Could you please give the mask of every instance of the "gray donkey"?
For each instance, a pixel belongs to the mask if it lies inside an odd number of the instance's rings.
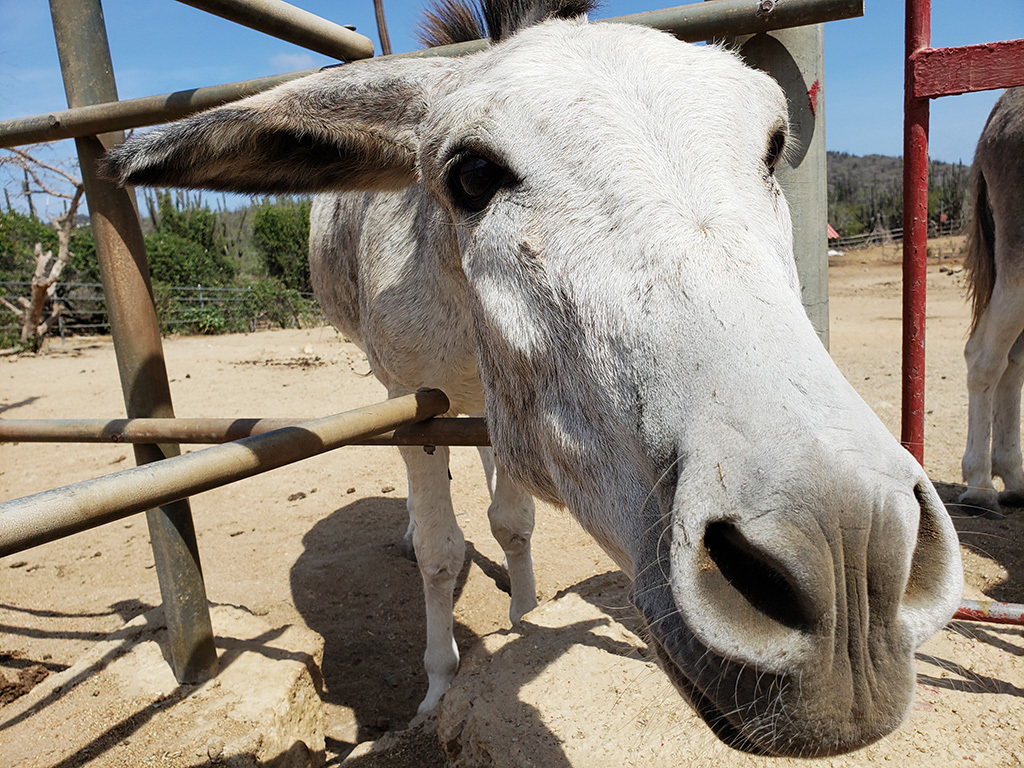
[[[650,643],[675,686],[722,739],[741,750],[778,755],[828,755],[859,748],[898,727],[912,702],[914,649],[948,620],[959,600],[963,582],[956,535],[932,484],[837,371],[800,305],[788,209],[775,176],[787,137],[787,101],[777,84],[721,48],[691,46],[658,31],[619,24],[587,23],[578,0],[489,0],[481,10],[448,0],[434,11],[428,33],[437,43],[479,36],[486,22],[494,45],[471,56],[358,62],[328,70],[132,139],[110,153],[106,172],[126,184],[173,185],[253,192],[315,192],[310,254],[314,288],[333,323],[365,349],[374,373],[395,396],[429,385],[449,394],[453,415],[486,412],[493,445],[491,525],[508,558],[514,622],[536,603],[530,551],[534,496],[567,507],[632,580],[631,598],[646,622]],[[465,549],[449,496],[448,452],[405,447],[413,541],[426,594],[428,690],[419,715],[435,710],[460,660],[452,635],[452,594]]]
[[[969,416],[967,446],[961,464],[967,489],[958,500],[967,506],[966,510],[1001,518],[1000,505],[1024,507],[1024,473],[1020,439],[1022,386],[1024,379],[1024,310],[1020,287],[1024,284],[1024,87],[1006,90],[996,102],[980,137],[972,168],[973,207],[965,267],[972,304],[971,333],[965,349],[968,370]],[[992,476],[1001,477],[1005,491],[996,492]]]

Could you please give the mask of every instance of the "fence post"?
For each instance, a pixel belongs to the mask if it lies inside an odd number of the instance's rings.
[[[824,25],[820,23],[729,39],[728,43],[738,51],[747,63],[770,74],[784,90],[787,97],[792,136],[786,160],[779,164],[777,176],[789,204],[793,223],[793,245],[804,308],[824,346],[829,347],[828,263],[824,69]],[[774,12],[775,2],[761,4],[765,17]]]
[[[925,291],[927,272],[928,137],[930,105],[928,98],[915,98],[913,91],[913,70],[911,54],[930,45],[931,0],[907,0],[905,11],[905,58],[903,204],[903,310],[901,443],[923,465],[924,431],[925,322]]]
[[[84,182],[128,417],[173,417],[173,412],[145,252],[133,193],[98,177],[95,167],[106,146],[123,140],[123,135],[110,134],[75,139]],[[199,683],[216,675],[217,658],[189,503],[185,500],[146,513],[168,629],[173,670],[178,682]],[[50,0],[51,15],[68,103],[71,108],[118,100],[100,0]],[[180,453],[177,445],[139,445],[134,447],[138,465]]]

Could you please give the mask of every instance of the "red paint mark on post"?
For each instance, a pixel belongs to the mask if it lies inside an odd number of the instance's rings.
[[[812,115],[816,117],[817,107],[817,101],[821,88],[819,80],[816,79],[808,91],[809,100],[809,104]]]

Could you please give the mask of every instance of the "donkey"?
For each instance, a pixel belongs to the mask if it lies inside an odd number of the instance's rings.
[[[1024,478],[1020,437],[1021,415],[1021,390],[1024,383],[1024,303],[1020,295],[1024,272],[1024,87],[1007,89],[996,102],[979,139],[971,172],[973,208],[968,235],[968,249],[964,264],[972,306],[971,328],[965,351],[968,372],[969,414],[967,446],[962,461],[962,474],[968,489],[958,499],[967,509],[990,518],[1001,518],[1000,506],[1024,507]],[[993,484],[993,476],[1001,477],[1005,490],[998,494]]]
[[[394,396],[428,385],[448,392],[452,415],[485,411],[495,452],[490,520],[509,562],[513,621],[536,603],[529,549],[535,496],[567,508],[625,572],[652,645],[671,681],[720,738],[740,750],[775,755],[830,755],[858,748],[897,728],[909,708],[914,681],[913,650],[951,617],[962,590],[962,574],[955,531],[931,483],[836,369],[803,311],[794,263],[790,215],[775,175],[787,137],[787,106],[779,85],[721,48],[693,46],[648,28],[587,21],[580,0],[489,0],[482,10],[447,0],[435,10],[431,33],[438,43],[478,36],[486,22],[494,45],[464,58],[393,59],[345,64],[131,139],[108,154],[105,173],[125,184],[175,185],[247,192],[319,192],[311,217],[311,268],[317,295],[333,323],[364,348],[374,372]],[[402,449],[408,473],[412,536],[426,594],[428,690],[419,715],[433,711],[451,682],[460,658],[452,638],[452,593],[465,548],[450,502],[447,450]]]

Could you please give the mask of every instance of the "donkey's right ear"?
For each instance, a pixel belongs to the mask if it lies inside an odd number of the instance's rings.
[[[248,193],[303,193],[334,190],[376,190],[405,186],[415,179],[418,146],[417,129],[435,95],[461,66],[457,59],[436,58],[361,62],[325,70],[231,104],[210,110],[133,138],[107,152],[100,172],[121,184],[201,188]]]

